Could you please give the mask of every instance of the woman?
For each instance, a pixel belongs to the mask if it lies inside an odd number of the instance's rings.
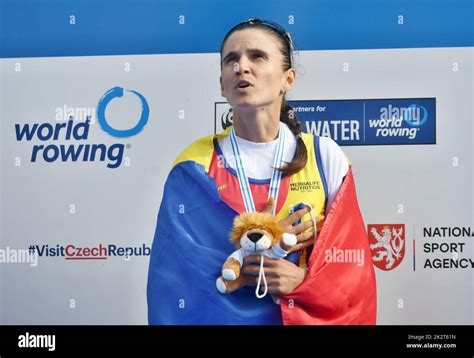
[[[149,322],[155,324],[375,324],[375,292],[374,275],[364,227],[357,205],[348,161],[337,144],[329,138],[315,137],[301,132],[301,128],[284,96],[294,86],[296,77],[292,59],[292,42],[288,33],[275,23],[253,19],[237,25],[226,34],[221,47],[221,92],[233,109],[233,126],[220,134],[201,139],[192,144],[177,158],[166,183],[150,260],[148,288]],[[227,238],[233,218],[241,212],[272,210],[286,231],[297,235],[298,242],[288,260],[264,259],[264,270],[268,285],[268,293],[281,297],[281,305],[276,305],[269,296],[259,301],[253,293],[259,271],[260,256],[252,256],[245,259],[242,270],[248,285],[229,295],[222,295],[216,290],[215,281],[226,258],[234,249]],[[350,263],[332,263],[322,255],[333,247],[364,250],[366,265],[361,269]],[[297,210],[300,203],[311,203],[320,221],[321,233],[312,252],[315,236],[307,207]],[[276,200],[273,208],[265,207],[270,196]],[[325,215],[332,221],[330,227],[321,220]],[[338,193],[344,180],[346,196]],[[337,208],[331,208],[333,202],[338,202]],[[342,233],[334,229],[343,228]]]

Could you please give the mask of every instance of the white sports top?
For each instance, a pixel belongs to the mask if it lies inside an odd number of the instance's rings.
[[[248,178],[260,180],[265,179],[271,179],[272,167],[277,146],[278,138],[270,142],[262,143],[257,143],[246,140],[236,136],[241,156],[242,162]],[[327,183],[328,193],[326,214],[330,208],[332,203],[339,190],[343,179],[347,174],[349,167],[347,159],[340,147],[335,141],[327,137],[320,137],[319,145],[323,172]],[[285,123],[283,127],[286,132],[285,152],[283,154],[283,160],[286,162],[291,162],[295,154],[297,141],[294,135]],[[219,140],[219,145],[227,163],[234,171],[236,168],[229,135]]]

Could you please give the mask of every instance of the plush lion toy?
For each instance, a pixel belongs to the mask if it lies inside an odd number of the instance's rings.
[[[276,217],[267,212],[254,212],[250,213],[244,213],[234,218],[233,227],[230,234],[230,240],[235,244],[238,249],[229,256],[222,267],[222,275],[216,280],[216,286],[219,292],[225,294],[231,293],[241,287],[245,285],[244,279],[240,272],[245,257],[252,255],[262,255],[274,259],[280,259],[286,257],[290,249],[297,244],[297,237],[293,234],[285,233],[282,227],[277,223]],[[271,198],[268,205],[274,205]],[[257,289],[257,297],[261,298],[258,294],[258,286]],[[264,269],[261,265],[261,274]]]

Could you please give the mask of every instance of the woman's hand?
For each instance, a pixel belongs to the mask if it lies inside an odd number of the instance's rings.
[[[264,272],[268,287],[268,293],[279,295],[289,293],[292,291],[302,283],[306,275],[306,269],[299,267],[284,259],[276,260],[264,257]],[[261,256],[257,255],[245,257],[241,273],[248,275],[247,284],[255,286],[257,284],[260,267]]]
[[[268,287],[269,294],[275,294],[279,295],[291,292],[303,282],[307,272],[305,268],[301,268],[290,262],[283,259],[277,260],[264,257],[264,271]],[[305,231],[313,227],[313,223],[311,219],[294,226],[292,225],[299,220],[311,210],[306,206],[290,214],[284,219],[278,222],[286,232],[296,235],[297,239],[297,244],[288,251],[290,253],[302,250],[313,245],[314,229],[310,231]],[[259,255],[245,257],[241,271],[244,276],[246,285],[251,285],[255,286],[257,284],[260,267],[261,256]],[[272,213],[273,207],[273,200],[270,200],[263,212]],[[324,216],[317,216],[316,223],[324,219]]]
[[[292,225],[299,220],[310,211],[310,207],[306,206],[303,208],[298,210],[290,214],[284,219],[278,222],[283,228],[286,233],[290,233],[296,235],[297,239],[297,244],[289,250],[289,253],[300,251],[313,245],[314,243],[313,236],[314,238],[314,230],[312,220],[308,220],[294,226]],[[272,213],[273,207],[273,199],[267,205],[264,210],[264,212]],[[323,216],[318,216],[316,219],[316,224],[325,218]],[[309,228],[313,228],[311,231],[305,231],[309,229]]]

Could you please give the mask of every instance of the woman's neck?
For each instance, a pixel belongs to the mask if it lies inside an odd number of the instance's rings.
[[[280,124],[279,115],[280,115],[279,111],[276,113],[271,113],[265,109],[260,109],[260,110],[244,112],[240,111],[234,112],[233,124],[236,135],[241,138],[252,142],[259,143],[269,142],[275,140],[278,136]]]

